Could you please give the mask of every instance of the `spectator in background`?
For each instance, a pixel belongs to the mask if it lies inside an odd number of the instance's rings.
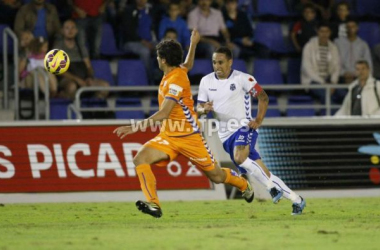
[[[334,40],[337,46],[340,54],[341,72],[342,82],[347,83],[351,83],[355,78],[356,62],[360,60],[364,60],[368,62],[370,70],[372,67],[372,60],[370,50],[368,44],[363,40],[357,36],[359,28],[358,23],[354,20],[348,20],[346,24],[347,28],[347,37],[340,37]]]
[[[309,5],[305,5],[302,13],[303,19],[295,23],[292,29],[291,33],[291,37],[293,44],[297,51],[298,52],[302,52],[302,50],[305,45],[312,37],[316,36],[317,32],[318,23],[316,19],[316,14],[315,10],[312,5],[308,4]]]
[[[14,25],[15,18],[18,11],[21,6],[22,5],[21,0],[0,0],[0,24],[5,24],[9,26],[9,27],[13,27]]]
[[[305,6],[305,5],[309,4],[313,6],[316,11],[317,9],[318,15],[319,17],[324,20],[329,20],[331,16],[332,8],[333,10],[334,0],[299,0],[301,6]]]
[[[165,32],[163,37],[162,40],[173,40],[178,41],[178,35],[176,29],[172,28],[167,28]]]
[[[42,93],[45,93],[45,86],[44,75],[38,72],[36,68],[44,68],[44,58],[48,50],[48,41],[42,37],[38,37],[31,40],[27,46],[26,53],[20,57],[19,66],[20,77],[21,79],[20,83],[20,87],[24,88],[33,89],[34,76],[38,73],[37,77],[39,84],[39,88]],[[55,97],[57,93],[57,79],[55,75],[48,73],[49,85],[49,93],[50,97]],[[24,40],[26,35],[26,37],[30,38],[28,33],[23,32]]]
[[[89,53],[84,45],[78,37],[78,30],[76,24],[73,20],[66,20],[63,25],[63,37],[55,42],[54,47],[55,48],[64,50],[68,55],[70,59],[70,66],[67,72],[62,75],[62,78],[59,83],[59,88],[62,90],[60,94],[63,98],[74,99],[76,91],[81,87],[88,86],[101,86],[106,87],[110,85],[106,81],[94,78],[94,74],[89,57]],[[102,99],[108,95],[108,92],[104,91],[100,91],[95,94],[95,97]]]
[[[121,24],[120,28],[122,29],[124,45],[123,48],[126,52],[137,54],[143,62],[146,68],[149,80],[152,81],[153,79],[153,74],[151,57],[155,50],[155,46],[153,42],[152,31],[152,25],[151,6],[147,4],[147,0],[136,0],[136,4],[130,6],[126,8],[121,17]]]
[[[190,12],[196,7],[192,0],[179,0],[180,6],[180,14],[185,20],[187,19]]]
[[[337,5],[336,10],[336,14],[333,18],[332,23],[332,40],[335,40],[336,38],[345,37],[347,36],[347,28],[346,23],[349,18],[350,12],[350,8],[348,3],[346,2],[342,2]]]
[[[374,47],[372,55],[373,57],[373,74],[375,78],[380,79],[380,44],[378,44]]]
[[[19,57],[21,58],[25,57],[26,58],[28,50],[28,47],[30,43],[34,38],[34,37],[31,31],[25,30],[27,31],[23,31],[20,33],[19,46]]]
[[[100,48],[102,32],[102,15],[105,11],[108,0],[69,0],[72,5],[73,11],[73,17],[76,21],[79,32],[79,39],[84,43],[89,45],[90,57],[93,58],[99,58],[100,54]]]
[[[380,115],[380,82],[371,76],[371,69],[367,61],[362,60],[356,62],[356,69],[357,79],[350,85],[349,90],[345,98],[341,107],[334,116],[355,116],[376,115]]]
[[[334,43],[330,41],[331,31],[329,25],[326,23],[321,23],[317,32],[318,36],[311,39],[305,46],[302,54],[301,77],[301,83],[306,86],[313,84],[323,85],[326,84],[337,84],[340,73],[340,60],[338,48]],[[321,103],[325,103],[325,89],[313,89],[309,92],[318,99]]]
[[[201,35],[201,39],[198,45],[198,53],[206,58],[211,58],[213,53],[217,48],[221,46],[223,42],[233,51],[234,56],[238,57],[239,53],[239,47],[232,43],[230,39],[230,35],[225,25],[224,19],[222,13],[218,10],[210,7],[211,3],[211,0],[199,0],[198,5],[195,9],[190,12],[188,18],[188,26],[190,30],[197,29]],[[222,33],[224,41],[220,37],[219,33]]]
[[[158,37],[160,41],[164,36],[164,34],[168,28],[173,28],[176,30],[177,34],[178,40],[181,44],[184,49],[188,49],[188,48],[190,44],[190,32],[184,19],[183,19],[179,16],[180,12],[180,7],[178,2],[171,2],[169,5],[168,13],[168,17],[164,17],[161,21],[159,26],[159,30]]]
[[[29,30],[32,32],[35,37],[42,37],[48,40],[49,43],[54,41],[54,40],[59,34],[61,25],[59,19],[56,7],[49,3],[45,3],[45,0],[33,0],[29,3],[21,7],[16,16],[14,29],[19,38],[22,31]]]

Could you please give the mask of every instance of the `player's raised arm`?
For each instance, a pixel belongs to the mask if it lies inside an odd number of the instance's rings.
[[[200,40],[200,36],[198,31],[195,28],[192,32],[190,40],[190,45],[189,50],[184,63],[183,62],[182,66],[188,69],[189,72],[192,68],[194,63],[194,59],[195,55],[196,47]]]

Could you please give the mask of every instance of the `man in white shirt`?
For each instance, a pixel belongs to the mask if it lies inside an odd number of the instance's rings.
[[[262,123],[268,106],[268,97],[265,91],[262,89],[253,76],[236,70],[231,70],[232,62],[232,51],[226,47],[219,47],[213,54],[212,61],[214,72],[203,77],[200,84],[198,96],[198,104],[197,109],[198,115],[206,114],[211,111],[214,113],[214,117],[219,121],[219,129],[218,134],[223,144],[224,149],[230,156],[236,166],[243,174],[255,177],[261,184],[265,186],[271,195],[274,203],[277,203],[283,196],[293,202],[293,210],[292,215],[296,215],[301,214],[306,204],[305,200],[294,192],[279,178],[271,173],[264,164],[255,148],[256,141],[258,136],[257,130]],[[258,110],[256,118],[252,120],[251,113],[251,96],[255,97],[259,100],[258,105]]]

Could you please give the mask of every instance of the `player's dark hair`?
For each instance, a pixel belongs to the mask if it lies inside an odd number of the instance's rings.
[[[218,53],[225,54],[226,58],[229,60],[233,58],[233,56],[232,51],[227,47],[224,46],[220,47],[214,51],[214,53]]]
[[[158,56],[162,59],[165,59],[167,64],[170,66],[174,67],[178,67],[182,63],[183,55],[183,51],[181,45],[181,44],[176,41],[172,40],[164,40],[159,43],[156,47],[157,52]]]
[[[174,34],[178,35],[177,30],[173,28],[168,28],[165,30],[164,37],[168,34],[166,33],[176,33]]]
[[[330,29],[331,30],[330,24],[327,22],[321,22],[320,24],[319,22],[318,29],[318,30],[324,27],[326,27]]]
[[[355,62],[357,63],[355,64],[363,64],[367,66],[367,68],[370,68],[369,64],[367,60],[359,60]]]

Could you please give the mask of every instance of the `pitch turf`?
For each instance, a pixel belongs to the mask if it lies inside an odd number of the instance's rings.
[[[345,249],[380,249],[380,198],[362,198],[358,199],[307,199],[307,206],[303,215],[296,217],[290,216],[291,204],[287,201],[281,201],[277,206],[268,201],[262,202],[255,201],[251,204],[247,204],[242,200],[224,201],[162,202],[164,217],[155,219],[136,210],[134,203],[79,203],[7,205],[0,207],[0,249],[148,249],[152,250],[167,249],[205,249],[210,250],[221,249],[293,249]]]

